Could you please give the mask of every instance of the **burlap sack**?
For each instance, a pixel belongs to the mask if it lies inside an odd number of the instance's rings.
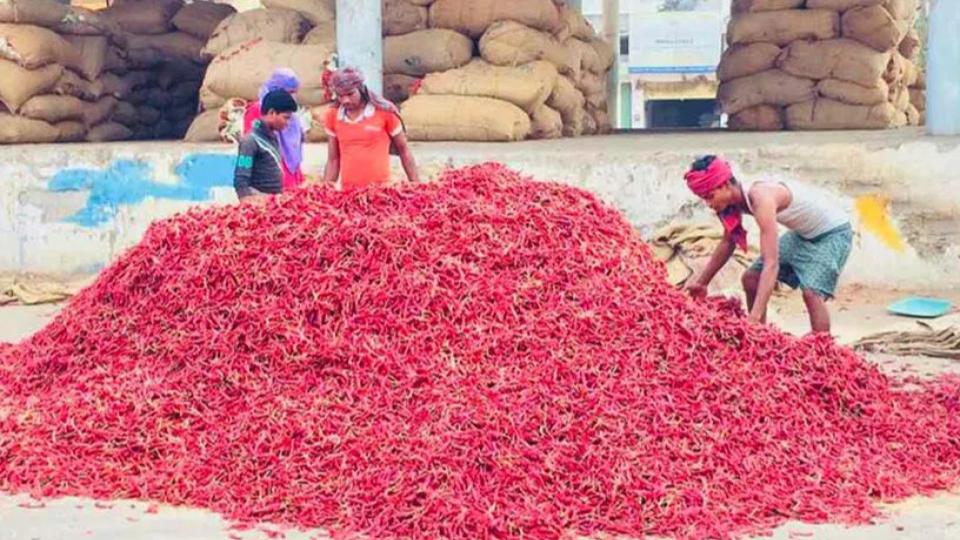
[[[159,34],[168,32],[173,29],[172,20],[177,13],[184,5],[181,0],[126,0],[119,3],[115,3],[103,12],[106,17],[129,34]]]
[[[55,127],[46,122],[0,112],[0,144],[47,143],[56,142],[59,134]]]
[[[888,63],[882,76],[883,80],[892,85],[898,84],[904,81],[907,77],[911,69],[909,62],[901,55],[895,51],[891,55]]]
[[[64,70],[63,73],[51,90],[51,92],[58,95],[73,96],[85,101],[94,101],[100,98],[105,92],[104,86],[101,80],[88,81],[81,77],[71,70]]]
[[[413,4],[419,6],[428,7],[435,1],[433,0],[408,0]]]
[[[188,103],[176,105],[164,112],[166,118],[175,124],[186,119],[192,119],[196,114],[196,105],[192,105]]]
[[[337,46],[336,21],[329,21],[320,23],[311,30],[303,39],[302,43],[306,45],[322,45],[326,46],[331,50],[336,50]]]
[[[598,133],[598,127],[594,117],[585,110],[583,116],[583,135],[589,136],[590,135],[594,135]]]
[[[559,111],[563,117],[565,124],[577,115],[576,111],[585,107],[585,97],[576,87],[575,83],[569,78],[565,76],[559,76],[553,91],[549,97],[546,104],[552,108]]]
[[[137,49],[130,49],[126,51],[127,57],[127,64],[130,69],[139,70],[152,70],[163,63],[164,59],[164,55],[159,50],[152,48],[139,48]]]
[[[558,37],[561,41],[571,38],[579,39],[585,42],[588,42],[596,38],[596,33],[590,23],[579,11],[565,6],[560,8],[561,24],[561,30],[557,33]]]
[[[883,4],[885,9],[897,20],[906,21],[913,21],[917,15],[918,7],[918,0],[885,0]]]
[[[923,113],[911,104],[906,111],[907,121],[907,125],[916,127],[924,124],[924,118]]]
[[[99,13],[77,7],[71,7],[66,3],[56,0],[3,0],[0,4],[0,23],[14,23],[26,25],[35,25],[50,29],[60,34],[97,35],[114,35],[120,32],[119,27],[107,21]]]
[[[611,69],[616,61],[616,53],[611,45],[601,38],[596,38],[588,42],[594,49],[597,54],[604,73],[605,73]]]
[[[763,104],[784,106],[813,99],[815,95],[815,81],[794,76],[777,69],[773,69],[753,75],[722,83],[719,88],[717,98],[726,114],[735,114],[749,107]]]
[[[85,140],[87,132],[87,128],[82,122],[72,121],[66,121],[55,124],[54,127],[58,133],[56,141],[61,143],[74,142],[81,142]]]
[[[580,62],[581,72],[585,71],[589,71],[594,74],[602,75],[608,70],[604,60],[600,58],[595,48],[589,44],[576,38],[571,38],[563,42],[564,46],[574,51],[574,55],[580,57]]]
[[[783,108],[770,105],[756,105],[742,110],[728,118],[728,128],[732,130],[743,131],[778,131],[784,129],[783,112]]]
[[[429,16],[427,8],[415,5],[406,0],[383,0],[382,29],[384,36],[401,35],[427,28]]]
[[[530,118],[524,111],[512,104],[501,100],[481,97],[414,95],[402,105],[402,114],[411,140],[420,141],[519,141],[527,137],[531,130]]]
[[[897,84],[890,86],[889,95],[889,101],[897,110],[905,113],[910,104],[909,91],[908,87],[902,84]]]
[[[310,109],[311,127],[306,133],[307,142],[314,143],[320,143],[327,142],[328,138],[324,124],[325,117],[331,105],[321,105]]]
[[[53,124],[63,121],[73,120],[79,121],[84,119],[85,102],[73,96],[67,96],[46,94],[36,96],[27,101],[19,110],[19,114],[28,118],[44,121]]]
[[[50,64],[65,64],[74,57],[73,51],[65,40],[49,29],[37,26],[18,24],[0,24],[0,58],[14,62],[23,67],[30,69],[35,69]]]
[[[198,96],[200,101],[201,110],[206,111],[217,111],[226,103],[227,99],[217,94],[205,86],[202,85]]]
[[[383,96],[395,104],[399,104],[408,99],[411,94],[413,85],[422,79],[402,74],[385,74],[383,83],[384,87]]]
[[[144,104],[147,100],[148,90],[145,88],[139,88],[141,89],[136,89],[130,92],[125,99],[127,101],[139,107]]]
[[[786,11],[745,13],[735,16],[730,21],[727,34],[727,40],[730,45],[762,42],[780,45],[786,45],[796,40],[811,39],[823,40],[838,37],[840,26],[840,18],[837,12],[826,10],[790,10]]]
[[[206,71],[206,66],[183,60],[176,60],[176,59],[164,63],[159,70],[155,72],[154,82],[159,88],[167,89],[180,83],[185,82],[194,81],[198,82],[202,80]]]
[[[568,113],[561,113],[564,125],[563,128],[563,137],[579,137],[585,133],[585,119],[587,115],[585,108],[578,108]]]
[[[516,66],[539,60],[545,60],[554,64],[561,73],[579,80],[580,72],[580,59],[576,57],[573,50],[567,48],[551,35],[512,21],[503,21],[492,24],[479,42],[481,56],[491,64],[506,66]]]
[[[74,53],[64,60],[64,66],[77,72],[90,81],[96,80],[105,70],[109,45],[107,38],[102,36],[64,36],[65,40]]]
[[[232,14],[236,13],[236,9],[232,5],[203,0],[197,0],[180,9],[172,20],[172,23],[176,29],[206,41],[211,36],[221,22]]]
[[[766,11],[770,11],[789,10],[797,8],[801,8],[804,4],[805,0],[733,0],[731,7],[732,13],[740,13]]]
[[[910,102],[917,110],[922,111],[926,111],[926,93],[924,89],[916,88],[910,88],[909,93],[909,98]]]
[[[311,27],[309,22],[300,13],[291,10],[267,9],[256,9],[230,15],[219,24],[202,50],[203,56],[214,57],[233,47],[252,40],[281,43],[300,43]]]
[[[86,138],[87,142],[109,142],[127,140],[133,136],[133,132],[129,128],[118,123],[110,122],[105,122],[91,128],[87,133]]]
[[[311,25],[316,25],[322,22],[332,21],[336,21],[336,0],[262,0],[264,7],[269,8],[271,12],[278,9],[285,9],[298,12],[306,18]]]
[[[84,103],[82,114],[82,119],[85,125],[89,127],[102,123],[111,117],[119,101],[114,96],[106,96],[95,102],[89,103]]]
[[[604,84],[602,91],[588,94],[585,94],[585,102],[587,107],[601,108],[605,106],[607,102],[607,98],[606,85]]]
[[[608,134],[612,132],[613,128],[609,114],[605,109],[599,108],[588,107],[586,111],[595,121],[597,134]]]
[[[181,140],[185,136],[189,129],[193,120],[193,116],[173,123],[171,138],[173,140]]]
[[[886,0],[806,0],[806,7],[809,9],[826,9],[839,12],[843,12],[856,7],[866,7],[878,5],[882,5]]]
[[[164,61],[174,59],[195,62],[204,62],[205,58],[203,54],[204,44],[202,40],[190,34],[183,32],[173,32],[163,34],[136,36],[130,36],[128,43],[128,54],[134,55],[140,50],[155,50]]]
[[[429,73],[440,72],[460,67],[471,60],[473,49],[473,43],[468,37],[453,31],[442,29],[429,29],[415,32],[401,36],[390,36],[384,39],[383,49],[384,59],[384,73],[403,74],[413,76],[423,76]]]
[[[911,28],[900,43],[897,50],[906,58],[914,62],[918,57],[923,45],[919,35],[915,29]]]
[[[774,68],[782,49],[776,45],[768,43],[753,43],[733,45],[725,51],[717,68],[717,75],[720,81],[727,81],[761,72]]]
[[[559,112],[545,105],[540,105],[531,116],[531,130],[529,138],[534,139],[553,139],[562,137],[563,127],[563,123],[562,118]]]
[[[533,0],[513,1],[491,0],[437,0],[430,6],[430,26],[436,28],[445,28],[458,31],[473,38],[480,38],[491,25],[498,21],[511,21],[552,34],[559,31],[563,28],[559,10],[551,0]]]
[[[915,88],[926,89],[926,79],[925,72],[918,67],[916,75],[916,82],[912,86]]]
[[[590,72],[584,72],[577,86],[578,89],[586,96],[598,94],[604,94],[606,90],[606,80],[595,74]]]
[[[161,111],[147,104],[142,104],[137,106],[137,115],[139,119],[139,123],[145,125],[154,125],[159,122],[162,116]]]
[[[788,46],[778,59],[777,65],[782,70],[796,76],[817,79],[835,78],[852,82],[866,86],[873,86],[883,75],[888,66],[891,57],[890,53],[881,53],[856,41],[845,39],[818,41],[797,41]]]
[[[876,105],[887,101],[890,89],[886,82],[880,80],[872,87],[867,87],[854,83],[837,79],[824,79],[817,84],[818,96],[853,105]]]
[[[862,8],[856,8],[846,11],[843,15],[841,20],[843,36],[860,42],[878,51],[884,52],[889,51],[897,47],[907,33],[908,27],[906,23],[899,22],[885,9],[881,5]]]
[[[111,73],[106,73],[99,79],[103,86],[104,90],[104,95],[111,95],[119,99],[127,99],[135,89],[143,87],[150,83],[150,73],[145,71],[131,71],[121,77]]]
[[[553,91],[558,77],[556,68],[550,63],[541,61],[515,67],[494,66],[481,59],[475,59],[464,67],[446,72],[429,74],[423,80],[419,93],[426,95],[452,95],[486,97],[500,99],[514,104],[531,114],[544,104]]]
[[[48,92],[54,87],[62,75],[64,70],[63,66],[56,64],[50,64],[35,70],[29,70],[20,66],[14,62],[6,60],[0,60],[0,103],[4,104],[9,111],[16,112],[28,100],[34,96]]]
[[[328,61],[334,52],[322,45],[302,45],[255,41],[233,47],[219,56],[209,65],[203,86],[216,95],[226,97],[238,97],[249,100],[258,98],[260,88],[277,68],[290,68],[298,75],[301,85],[297,98],[301,104],[309,106],[322,104],[329,100],[322,79]],[[205,110],[209,110],[207,101],[204,101]]]
[[[169,92],[159,88],[153,87],[148,90],[147,101],[148,105],[162,111],[164,111],[173,105],[173,98]]]
[[[131,103],[124,101],[117,102],[117,104],[110,118],[111,121],[124,125],[128,127],[135,126],[140,123],[136,107]]]
[[[107,71],[118,74],[125,74],[129,69],[127,62],[127,56],[126,51],[119,48],[119,47],[109,46],[107,52],[106,59],[104,65],[104,70]]]
[[[871,106],[848,105],[837,101],[822,98],[788,106],[786,110],[786,124],[790,130],[829,130],[852,129],[884,129],[895,127],[900,123],[900,119],[894,106],[888,103]]]
[[[202,113],[194,118],[184,138],[185,141],[194,143],[209,142],[220,142],[219,129],[219,111],[213,110]]]

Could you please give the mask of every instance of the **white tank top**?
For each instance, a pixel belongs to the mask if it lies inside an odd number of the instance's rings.
[[[778,223],[807,239],[812,239],[851,222],[849,216],[838,202],[838,197],[818,188],[799,182],[787,179],[777,179],[775,180],[747,180],[742,185],[747,206],[753,214],[753,209],[749,194],[753,186],[757,184],[779,184],[784,186],[790,191],[792,198],[790,206],[777,212],[777,219]]]

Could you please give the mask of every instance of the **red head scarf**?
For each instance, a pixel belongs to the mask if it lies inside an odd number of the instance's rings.
[[[712,192],[728,183],[733,177],[732,169],[729,163],[719,157],[715,157],[705,170],[691,170],[684,176],[690,190],[700,198],[707,198]],[[718,213],[726,232],[743,251],[748,250],[747,235],[742,222],[742,212],[738,206],[731,206]]]
[[[330,79],[330,88],[338,95],[348,93],[365,87],[365,77],[361,71],[352,67],[345,67],[333,73]],[[376,108],[399,115],[399,109],[391,102],[368,88],[366,88],[371,104]]]

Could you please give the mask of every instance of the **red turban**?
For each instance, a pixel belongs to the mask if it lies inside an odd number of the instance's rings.
[[[684,176],[690,190],[700,198],[708,198],[712,192],[728,183],[733,177],[732,169],[729,163],[721,158],[715,157],[705,170],[691,170]],[[719,212],[719,216],[726,232],[743,251],[748,250],[747,235],[742,222],[742,212],[738,206],[732,206]]]

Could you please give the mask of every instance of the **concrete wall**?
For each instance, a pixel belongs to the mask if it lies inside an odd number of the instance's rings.
[[[621,208],[644,235],[672,219],[712,219],[687,193],[681,178],[690,160],[704,152],[724,154],[735,162],[741,175],[787,175],[829,187],[844,201],[861,194],[878,193],[891,197],[894,211],[913,248],[905,253],[891,252],[868,234],[861,235],[846,278],[860,283],[884,285],[960,285],[957,269],[960,253],[960,139],[929,139],[909,130],[895,133],[814,134],[792,133],[758,134],[711,133],[598,137],[575,140],[528,142],[505,145],[454,143],[414,145],[425,176],[434,176],[445,167],[497,160],[540,179],[553,179],[591,190]],[[196,205],[229,204],[235,200],[232,190],[233,147],[171,143],[0,147],[3,174],[0,178],[0,271],[34,271],[59,274],[97,271],[139,240],[150,223]],[[307,148],[307,173],[322,171],[326,147],[319,145]]]

